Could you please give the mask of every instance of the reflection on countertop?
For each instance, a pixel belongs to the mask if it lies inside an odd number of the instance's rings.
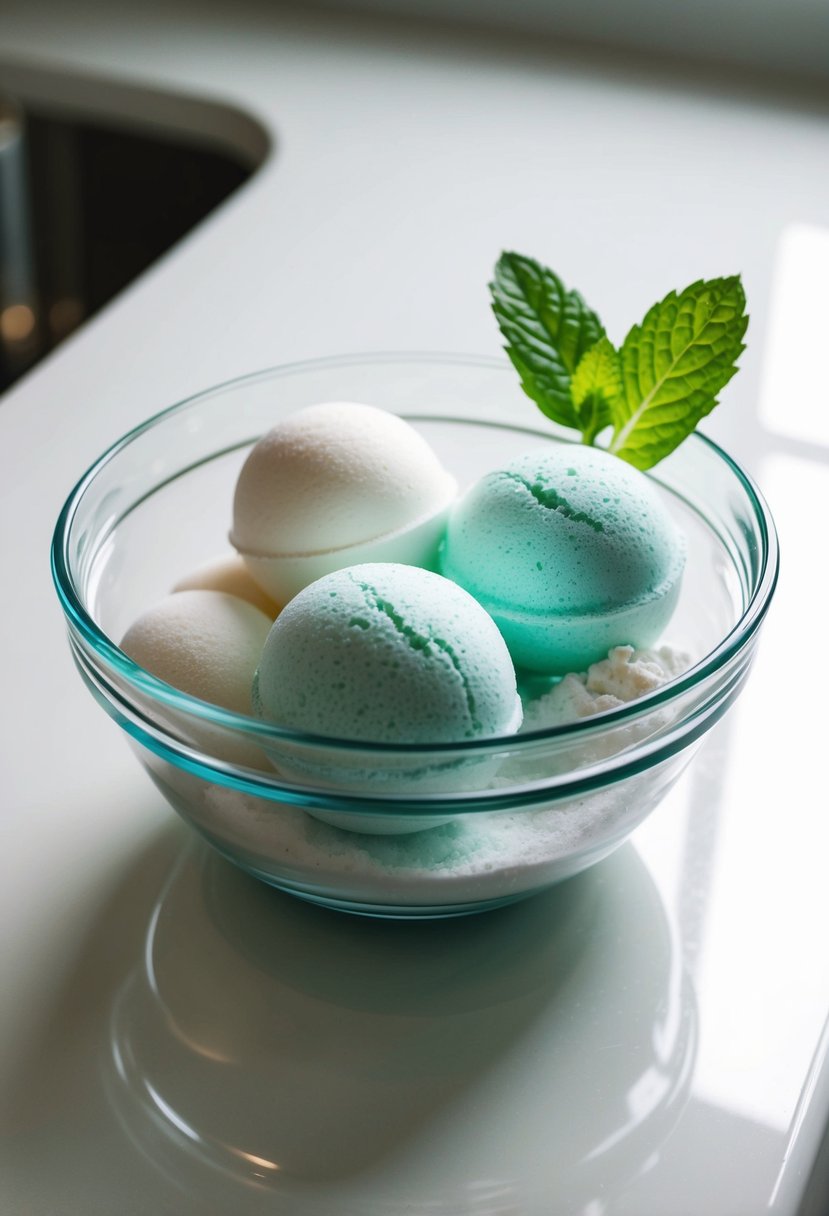
[[[653,1161],[684,1107],[694,1060],[697,1008],[656,889],[634,850],[626,846],[604,864],[520,905],[462,921],[401,925],[331,914],[270,890],[196,843],[180,857],[152,913],[143,958],[120,990],[112,1010],[109,1096],[132,1141],[184,1192],[243,1210],[262,1202],[262,1192],[278,1191],[297,1213],[540,1213],[554,1181],[561,1210],[599,1211]],[[388,1190],[382,1179],[389,1161],[394,1164],[395,1184]]]

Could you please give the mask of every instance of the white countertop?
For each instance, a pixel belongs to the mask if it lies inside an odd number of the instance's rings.
[[[829,435],[823,389],[829,258],[829,107],[776,86],[723,80],[510,37],[429,32],[428,27],[269,14],[265,7],[151,4],[128,16],[92,7],[6,3],[0,16],[0,56],[59,94],[74,72],[105,78],[93,94],[104,109],[128,108],[118,83],[216,101],[252,115],[273,146],[248,185],[0,401],[0,523],[3,698],[0,702],[0,958],[0,1206],[4,1213],[371,1213],[683,1216],[797,1213],[829,1111],[825,1036],[829,986],[825,724],[819,614],[829,588],[811,536],[825,516]],[[584,290],[617,340],[652,301],[695,278],[742,271],[752,318],[743,368],[705,428],[757,477],[779,521],[784,572],[748,689],[662,806],[618,854],[560,890],[492,915],[441,927],[373,925],[306,908],[247,879],[190,841],[75,676],[48,573],[53,520],[76,477],[109,442],[149,414],[197,389],[258,367],[338,352],[401,349],[497,352],[485,284],[502,247],[530,252]],[[151,1098],[154,1072],[176,1081],[179,1106],[166,1114]],[[229,112],[221,138],[249,140],[251,131]]]

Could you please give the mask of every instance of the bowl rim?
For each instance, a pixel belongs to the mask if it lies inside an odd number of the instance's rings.
[[[88,611],[72,574],[69,547],[73,523],[83,498],[101,472],[134,441],[199,402],[251,383],[328,368],[376,364],[439,364],[500,372],[513,369],[506,358],[458,353],[403,350],[332,355],[280,364],[239,375],[199,390],[153,414],[120,436],[93,461],[70,491],[58,515],[51,542],[50,560],[53,582],[69,628],[75,630],[96,655],[140,693],[178,711],[251,737],[260,744],[267,740],[338,751],[375,753],[382,756],[438,756],[532,749],[542,743],[587,737],[653,711],[700,685],[723,669],[744,649],[760,627],[772,599],[779,575],[779,543],[773,517],[754,479],[715,441],[696,430],[683,442],[701,444],[723,462],[742,487],[752,508],[759,533],[761,561],[756,585],[741,616],[716,647],[685,672],[651,692],[621,706],[566,724],[513,734],[449,743],[417,744],[372,742],[292,730],[203,701],[171,686],[134,662],[98,625]]]

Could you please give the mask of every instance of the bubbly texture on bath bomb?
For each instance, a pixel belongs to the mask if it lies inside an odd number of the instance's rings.
[[[337,571],[309,585],[288,604],[270,630],[254,684],[254,708],[260,716],[288,728],[368,742],[421,744],[455,742],[514,733],[521,724],[522,712],[513,665],[505,645],[491,618],[465,591],[435,573],[399,564],[370,563]]]
[[[649,646],[658,638],[675,608],[684,564],[684,539],[646,476],[600,449],[562,445],[532,451],[480,479],[458,500],[450,515],[441,566],[444,574],[466,588],[494,617],[518,666],[555,675],[584,669],[618,645]]]
[[[242,714],[251,714],[251,682],[273,621],[264,613],[236,596],[213,590],[184,590],[170,595],[142,614],[128,629],[121,643],[122,650],[135,662],[160,679],[187,694]]]
[[[282,420],[255,444],[241,470],[235,491],[231,542],[243,556],[254,578],[278,601],[283,603],[309,582],[336,569],[370,560],[395,561],[434,568],[448,507],[456,492],[456,484],[424,439],[412,426],[392,413],[364,404],[333,402],[309,406]]]

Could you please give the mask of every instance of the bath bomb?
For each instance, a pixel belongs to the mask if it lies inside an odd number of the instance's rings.
[[[685,557],[684,539],[650,479],[624,462],[602,450],[561,444],[532,451],[480,479],[458,500],[450,514],[441,561],[442,572],[470,592],[493,616],[518,667],[554,675],[585,670],[619,644],[645,648],[653,644],[665,628],[677,603]]]
[[[310,582],[337,569],[369,561],[398,562],[435,569],[449,505],[458,491],[454,478],[445,470],[424,438],[409,424],[392,413],[364,404],[332,402],[309,406],[284,419],[255,444],[242,467],[235,490],[231,542],[244,559],[254,579],[279,603],[284,603]]]
[[[295,730],[366,743],[368,747],[350,752],[313,746],[272,748],[272,760],[280,772],[312,783],[372,792],[422,794],[468,788],[471,767],[479,787],[502,760],[475,752],[470,759],[456,753],[415,756],[371,753],[371,744],[451,744],[515,733],[523,720],[513,664],[496,626],[471,596],[439,575],[406,565],[367,564],[334,572],[311,584],[290,601],[270,631],[254,683],[253,708],[262,718]],[[447,822],[447,816],[375,815],[310,810],[317,818],[352,831],[387,834],[422,830]]]
[[[251,687],[255,671],[272,623],[264,613],[236,596],[213,590],[184,590],[170,595],[142,614],[128,629],[121,643],[122,650],[135,662],[158,678],[189,695],[241,714],[251,714]]]
[[[254,681],[253,704],[258,716],[293,730],[369,743],[428,744],[456,743],[514,733],[521,724],[522,712],[512,660],[494,622],[470,595],[438,574],[396,563],[370,563],[337,571],[314,582],[291,600],[270,629]]]
[[[250,574],[242,558],[235,554],[216,558],[178,581],[173,588],[173,593],[188,590],[211,590],[224,592],[242,599],[256,607],[272,620],[279,614],[280,606],[268,596]]]

